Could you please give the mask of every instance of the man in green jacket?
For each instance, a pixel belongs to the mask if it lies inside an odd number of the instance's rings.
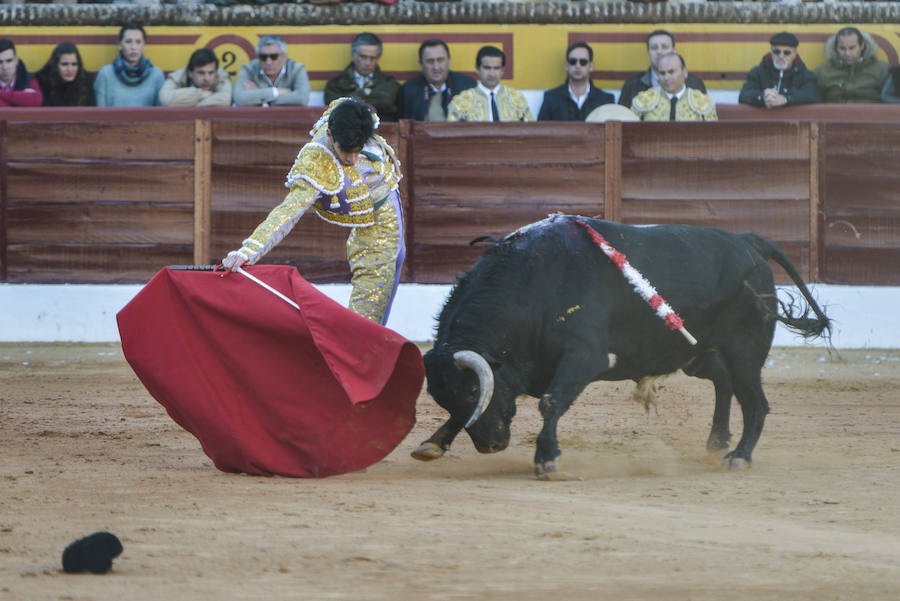
[[[374,107],[381,121],[396,121],[398,117],[396,101],[401,86],[393,76],[383,73],[377,65],[382,53],[382,42],[375,34],[364,32],[355,37],[351,45],[351,62],[342,73],[327,82],[324,92],[324,101],[327,106],[337,98],[345,97],[356,98]]]
[[[869,34],[863,33],[854,27],[845,27],[827,40],[825,49],[827,61],[816,69],[819,93],[823,102],[832,103],[881,103],[881,92],[888,77],[890,68],[888,64],[875,58],[877,47]]]

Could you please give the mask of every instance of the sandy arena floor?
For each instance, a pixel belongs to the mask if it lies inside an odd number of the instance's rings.
[[[250,477],[217,472],[194,438],[174,424],[136,379],[116,345],[0,344],[0,599],[14,601],[73,600],[390,600],[714,600],[719,601],[900,600],[900,351],[842,351],[831,358],[823,349],[773,349],[763,380],[772,409],[749,471],[723,472],[704,448],[713,409],[712,384],[680,375],[667,380],[656,416],[629,400],[631,386],[621,383],[593,384],[560,423],[561,468],[582,478],[571,482],[538,482],[532,475],[533,444],[540,424],[534,398],[521,400],[509,450],[493,456],[477,455],[464,433],[446,457],[427,465],[413,460],[408,453],[443,421],[443,412],[422,392],[415,431],[384,461],[362,472],[319,480]],[[61,551],[72,540],[103,528],[118,534],[125,548],[108,575],[68,575],[61,572]],[[740,413],[735,403],[731,432],[740,433]]]

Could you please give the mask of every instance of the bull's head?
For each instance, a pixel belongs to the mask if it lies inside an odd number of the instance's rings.
[[[446,450],[459,430],[465,428],[478,451],[484,453],[492,453],[505,449],[509,442],[510,433],[509,425],[516,408],[513,401],[511,410],[498,399],[493,370],[486,359],[478,353],[469,350],[453,352],[436,348],[427,352],[424,357],[429,393],[439,405],[450,413],[450,419],[427,441],[413,455],[420,459],[432,459],[438,457]]]

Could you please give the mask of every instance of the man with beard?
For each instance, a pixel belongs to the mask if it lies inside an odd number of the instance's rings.
[[[880,103],[883,87],[890,74],[890,65],[876,58],[877,46],[869,34],[864,33],[854,27],[845,27],[826,41],[825,48],[827,61],[816,69],[819,93],[823,102],[834,103]]]
[[[614,102],[614,96],[594,86],[591,77],[593,66],[593,50],[586,42],[575,42],[567,48],[565,70],[567,74],[567,81],[559,87],[546,91],[537,121],[553,120],[564,121],[583,121],[597,107]]]
[[[790,32],[781,32],[770,38],[771,52],[764,56],[759,65],[750,70],[739,96],[739,102],[757,107],[772,108],[820,102],[816,76],[808,69],[797,53],[798,39]]]

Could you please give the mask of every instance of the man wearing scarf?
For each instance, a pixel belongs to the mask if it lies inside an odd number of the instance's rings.
[[[103,66],[99,72],[94,84],[97,106],[159,106],[158,94],[165,81],[165,76],[161,69],[152,65],[151,61],[142,54],[146,43],[146,35],[142,26],[136,23],[128,22],[119,31],[119,52],[113,63]]]

